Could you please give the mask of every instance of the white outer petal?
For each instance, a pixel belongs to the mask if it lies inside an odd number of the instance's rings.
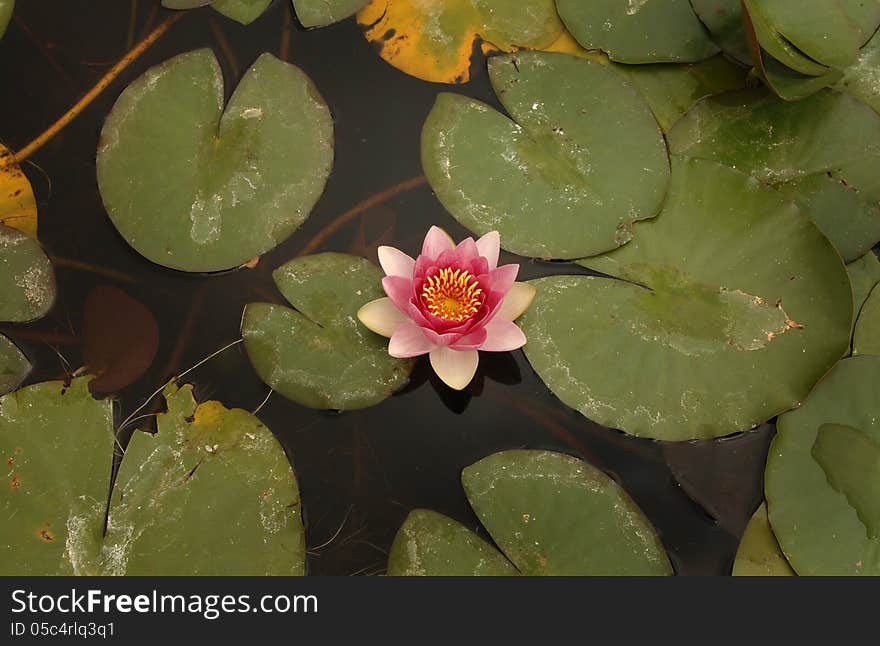
[[[537,292],[536,288],[529,284],[520,282],[514,282],[511,288],[508,292],[496,316],[510,321],[514,321],[521,316],[533,301]]]
[[[485,257],[488,261],[490,271],[497,268],[500,252],[500,234],[496,231],[492,231],[479,238],[476,242],[477,248],[481,256]]]
[[[455,390],[463,390],[472,380],[477,368],[479,360],[479,354],[477,350],[457,351],[445,346],[440,346],[432,350],[429,355],[432,367],[442,381]]]
[[[390,298],[385,297],[371,301],[360,308],[357,313],[358,318],[364,326],[379,335],[390,338],[398,327],[408,322],[409,318],[400,311]]]
[[[411,257],[403,252],[393,247],[387,246],[380,246],[377,251],[380,264],[383,270],[387,276],[399,276],[410,279],[412,278],[415,264],[415,260]]]

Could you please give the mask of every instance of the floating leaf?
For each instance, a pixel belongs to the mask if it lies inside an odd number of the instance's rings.
[[[529,341],[524,350],[534,369],[562,401],[594,421],[635,435],[670,440],[719,437],[750,428],[799,403],[816,382],[848,349],[852,304],[849,280],[838,254],[812,223],[778,193],[742,173],[711,162],[674,158],[670,192],[659,218],[635,225],[633,242],[607,255],[583,261],[586,266],[624,280],[582,276],[551,277],[534,281],[539,294],[520,322]]]
[[[854,332],[853,341],[853,354],[859,354],[880,355],[880,288],[875,286],[860,311]]]
[[[697,15],[709,31],[712,39],[727,55],[746,65],[751,65],[752,61],[746,36],[743,25],[741,0],[690,0],[692,7]]]
[[[765,482],[770,520],[783,551],[795,570],[802,575],[880,575],[880,527],[878,521],[880,470],[880,356],[859,356],[840,361],[817,386],[802,407],[780,417],[768,460]]]
[[[273,277],[283,295],[296,309],[265,303],[252,303],[245,308],[241,330],[248,356],[260,378],[272,388],[288,398],[302,405],[318,409],[352,410],[372,406],[387,398],[406,382],[414,365],[414,361],[395,359],[387,353],[387,340],[371,332],[361,325],[356,316],[357,310],[366,303],[384,295],[381,286],[382,271],[367,260],[345,254],[326,253],[294,259],[275,271]]]
[[[373,0],[356,16],[367,38],[378,50],[384,60],[407,74],[428,81],[450,83],[466,83],[469,79],[470,58],[477,39],[497,50],[512,52],[520,47],[542,49],[558,38],[563,29],[553,0]]]
[[[98,566],[96,559],[110,478],[113,443],[111,402],[94,400],[89,393],[86,378],[74,379],[68,388],[63,382],[48,382],[30,386],[0,398],[0,457],[5,465],[0,505],[4,521],[0,525],[0,575],[96,574]]]
[[[305,569],[305,544],[299,491],[294,473],[280,444],[258,418],[241,409],[229,410],[215,400],[198,405],[188,384],[180,389],[171,384],[165,391],[168,412],[158,417],[158,434],[135,433],[127,448],[111,506],[108,531],[103,550],[105,574],[149,575],[302,575]]]
[[[788,62],[771,49],[780,43],[785,43],[790,58],[799,58],[820,66],[843,68],[853,63],[858,55],[859,48],[867,42],[880,24],[880,3],[875,0],[813,0],[807,3],[795,3],[788,0],[744,0],[743,5],[756,27],[760,22],[763,28],[758,32],[760,44],[775,57],[792,67]]]
[[[873,108],[876,112],[880,113],[880,31],[861,49],[857,60],[845,70],[842,78],[835,87],[854,96]]]
[[[333,162],[333,127],[329,110],[309,78],[302,71],[265,53],[245,75],[224,112],[222,73],[212,51],[201,50],[174,57],[144,74],[123,93],[105,122],[97,159],[99,187],[109,215],[121,234],[136,250],[157,264],[186,271],[213,271],[234,268],[266,252],[288,237],[306,218],[322,192]]]
[[[667,556],[651,525],[625,491],[606,475],[580,460],[562,454],[542,451],[513,450],[496,453],[463,470],[462,482],[471,506],[513,567],[507,567],[490,546],[460,524],[433,512],[417,511],[410,515],[396,538],[389,558],[388,573],[392,575],[476,575],[480,574],[567,575],[667,575],[672,573]]]
[[[171,9],[190,9],[210,5],[221,14],[244,25],[250,24],[265,12],[273,0],[162,0],[162,6]]]
[[[880,261],[873,252],[868,252],[858,259],[848,264],[847,269],[852,286],[854,306],[854,323],[857,319],[859,313],[872,290],[880,281]]]
[[[556,0],[560,17],[575,39],[586,49],[602,49],[613,60],[625,63],[691,62],[704,59],[718,53],[719,49],[710,39],[706,30],[695,14],[688,0],[592,0],[588,3],[581,0]]]
[[[91,374],[97,377],[88,384],[92,392],[109,393],[118,391],[139,379],[151,365],[159,347],[159,330],[154,316],[150,310],[118,288],[110,286],[97,286],[87,295],[83,309],[82,336],[83,358]]]
[[[766,505],[762,503],[752,517],[742,536],[733,567],[732,576],[792,576],[796,574],[792,569],[781,550],[769,522]]]
[[[301,24],[306,27],[321,27],[338,22],[355,14],[367,5],[370,0],[294,0],[293,4],[298,18]]]
[[[440,201],[464,226],[480,234],[498,230],[506,249],[519,254],[545,258],[577,258],[613,249],[629,240],[632,222],[656,215],[668,184],[668,159],[662,135],[643,97],[619,75],[597,63],[563,54],[539,52],[524,52],[492,58],[488,66],[494,90],[514,120],[473,99],[454,94],[440,94],[422,132],[422,159],[426,174]]]
[[[18,387],[30,372],[32,367],[30,363],[14,343],[2,334],[0,334],[0,395],[4,395]]]
[[[15,0],[0,0],[0,39],[4,34],[6,29],[11,19],[14,8]],[[2,159],[1,155],[0,159]]]
[[[824,91],[796,103],[784,102],[765,90],[746,90],[707,98],[690,110],[667,135],[671,153],[716,161],[748,173],[794,198],[848,260],[856,259],[880,240],[880,215],[877,210],[880,195],[877,178],[880,173],[880,115],[852,97],[832,91]]]
[[[33,238],[37,238],[37,206],[31,185],[15,159],[12,152],[0,144],[0,225],[17,229]]]
[[[0,321],[17,322],[28,322],[42,317],[49,311],[55,299],[55,281],[51,263],[37,242],[20,231],[0,225]]]

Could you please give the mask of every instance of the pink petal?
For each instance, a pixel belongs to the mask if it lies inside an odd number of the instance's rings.
[[[479,360],[478,352],[474,350],[458,351],[445,347],[436,348],[430,352],[430,361],[433,368],[442,381],[455,390],[463,390],[472,380],[477,368]]]
[[[436,226],[432,226],[425,237],[421,254],[435,260],[443,251],[451,251],[455,246],[451,237],[442,229]]]
[[[523,346],[526,342],[526,338],[524,334],[517,325],[508,320],[496,317],[486,325],[484,329],[487,333],[487,340],[481,345],[479,349],[484,351],[501,352],[514,350]]]
[[[363,325],[375,333],[385,337],[391,337],[397,328],[409,322],[409,317],[400,311],[390,298],[380,298],[365,304],[356,314]]]
[[[478,251],[481,256],[485,257],[489,264],[489,270],[493,270],[497,268],[500,251],[500,235],[497,231],[493,231],[486,234],[477,240],[476,244]]]
[[[421,328],[411,322],[396,329],[389,343],[388,351],[391,356],[398,358],[406,358],[419,356],[428,353],[435,347],[427,338],[423,333]]]
[[[531,304],[536,294],[536,289],[531,285],[526,283],[514,282],[506,296],[496,316],[500,319],[504,319],[509,321],[513,321],[520,317]]]
[[[473,239],[471,238],[466,238],[459,243],[454,250],[455,260],[461,265],[470,265],[470,263],[480,257],[479,251]]]
[[[462,337],[449,346],[453,349],[461,351],[464,350],[475,350],[480,348],[485,342],[487,338],[487,332],[485,327],[481,327]]]
[[[498,293],[505,296],[515,281],[518,274],[519,268],[519,264],[509,264],[497,268],[488,274],[487,285],[488,289],[492,292]]]
[[[398,276],[387,276],[382,279],[382,285],[384,290],[388,296],[403,313],[408,313],[412,298],[414,289],[412,280]]]
[[[387,276],[397,276],[412,279],[415,265],[415,260],[408,255],[393,247],[387,246],[380,246],[378,249],[378,256],[380,264]]]

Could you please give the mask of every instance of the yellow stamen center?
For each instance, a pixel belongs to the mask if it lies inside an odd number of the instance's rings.
[[[434,276],[428,277],[423,286],[421,297],[426,307],[430,313],[440,318],[457,322],[463,321],[476,314],[483,301],[483,291],[479,286],[478,281],[467,271],[459,269],[443,268]]]

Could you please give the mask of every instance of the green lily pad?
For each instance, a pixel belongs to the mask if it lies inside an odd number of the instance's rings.
[[[370,0],[294,0],[293,4],[298,18],[301,24],[306,27],[323,27],[340,21],[353,15],[368,4]]]
[[[162,0],[162,6],[171,9],[191,9],[209,5],[223,15],[242,24],[247,25],[251,23],[261,16],[270,5],[273,0]]]
[[[333,130],[330,112],[309,78],[299,68],[263,54],[244,76],[224,112],[222,74],[214,54],[206,49],[177,56],[146,72],[123,93],[104,124],[97,160],[98,180],[104,203],[113,223],[136,250],[157,264],[185,271],[204,272],[235,268],[271,249],[292,234],[306,218],[322,192],[333,162]]]
[[[227,409],[216,400],[198,405],[188,384],[180,389],[171,384],[165,391],[168,412],[158,417],[158,434],[136,433],[127,448],[112,501],[107,535],[103,549],[105,574],[149,575],[303,575],[305,565],[305,544],[299,491],[294,473],[280,444],[258,418],[241,409]]]
[[[481,235],[497,229],[507,250],[523,255],[546,258],[578,258],[613,249],[629,240],[633,221],[653,217],[661,206],[668,182],[668,160],[663,138],[646,102],[626,79],[597,63],[561,53],[522,52],[490,59],[489,70],[493,87],[513,120],[482,103],[460,95],[441,93],[422,131],[422,159],[425,172],[438,198],[461,224]]]
[[[460,523],[439,513],[427,510],[414,510],[409,514],[395,537],[389,556],[387,574],[393,576],[511,576],[520,574],[516,569],[497,549]]]
[[[63,382],[46,382],[24,388],[0,398],[0,456],[6,466],[0,501],[4,522],[0,524],[0,575],[96,574],[98,566],[96,559],[110,478],[113,443],[111,401],[95,401],[90,394],[86,378],[74,379],[68,388]]]
[[[746,11],[747,19],[746,25],[754,34],[756,44],[782,65],[798,73],[809,76],[821,76],[830,72],[831,68],[827,65],[820,63],[806,55],[778,31],[765,11],[765,3],[760,0],[756,2],[745,2],[744,7]]]
[[[880,3],[875,0],[813,0],[807,3],[796,3],[789,0],[744,0],[744,7],[757,27],[758,22],[765,26],[758,34],[760,44],[787,65],[787,60],[781,58],[769,48],[771,40],[785,42],[792,55],[820,66],[843,68],[854,62],[861,46],[867,42],[880,24]]]
[[[691,62],[708,58],[720,50],[711,40],[706,29],[695,14],[688,0],[593,0],[587,3],[580,0],[556,0],[560,17],[571,34],[585,49],[602,49],[613,60],[624,63]]]
[[[880,219],[877,208],[880,196],[877,177],[880,173],[880,116],[864,104],[847,95],[827,90],[795,103],[784,102],[765,90],[756,89],[729,93],[705,99],[689,111],[668,134],[670,151],[675,154],[716,161],[748,173],[794,198],[848,260],[856,259],[880,240]]]
[[[4,395],[18,387],[30,372],[32,367],[30,363],[14,343],[4,335],[0,334],[0,395]]]
[[[836,251],[818,229],[780,194],[738,171],[708,161],[673,158],[672,183],[663,212],[657,219],[635,225],[633,242],[607,255],[582,261],[586,266],[624,280],[582,276],[560,276],[534,280],[539,295],[519,322],[529,341],[524,348],[528,360],[552,391],[565,403],[596,422],[636,435],[668,440],[711,438],[746,430],[800,403],[816,382],[848,350],[853,298],[846,270]]]
[[[880,113],[880,31],[860,51],[859,55],[855,62],[844,70],[843,78],[839,81],[835,87],[854,96],[873,108],[876,112]]]
[[[532,576],[551,575],[670,575],[672,570],[665,552],[650,523],[622,488],[609,477],[582,461],[566,455],[543,451],[512,450],[494,454],[463,470],[462,482],[470,504],[509,562],[484,541],[458,523],[433,512],[417,511],[410,515],[395,540],[389,559],[388,573],[392,575],[438,575],[519,574]]]
[[[880,489],[880,356],[859,356],[840,361],[817,386],[802,407],[779,417],[777,435],[772,443],[765,475],[765,486],[770,520],[783,551],[795,570],[802,575],[880,575]]]
[[[856,323],[853,339],[853,354],[859,354],[880,355],[880,288],[875,286],[862,307]]]
[[[11,19],[14,7],[15,0],[0,0],[0,39],[4,34],[6,29]]]
[[[848,264],[847,269],[852,286],[854,305],[854,322],[858,317],[859,313],[872,290],[880,281],[880,261],[873,252],[868,252],[858,259]]]
[[[0,225],[0,321],[9,322],[28,322],[42,317],[48,312],[54,302],[56,289],[53,269],[51,263],[39,245],[35,240],[15,229]]]
[[[690,0],[693,10],[709,31],[712,39],[721,49],[726,54],[746,65],[751,65],[752,60],[743,24],[741,0]]]
[[[769,522],[766,505],[762,503],[752,517],[742,536],[733,567],[732,576],[792,576],[796,575],[781,550]]]
[[[352,410],[372,406],[389,397],[407,381],[415,361],[392,358],[388,353],[388,340],[364,328],[356,316],[358,309],[371,300],[385,296],[381,286],[382,271],[363,258],[337,253],[325,253],[294,259],[275,271],[273,277],[283,295],[296,309],[265,303],[253,303],[245,307],[241,329],[247,354],[259,377],[274,390],[302,405],[318,409]]]

